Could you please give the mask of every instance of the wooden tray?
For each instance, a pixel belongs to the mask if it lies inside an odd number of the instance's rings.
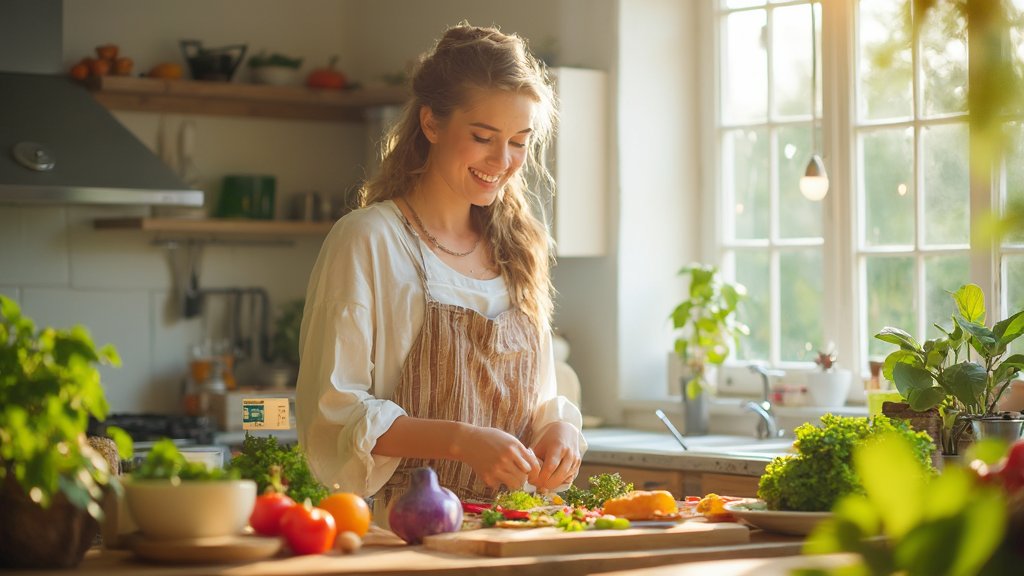
[[[696,546],[713,546],[749,543],[749,529],[741,524],[724,522],[710,523],[700,519],[693,519],[669,528],[633,528],[625,530],[591,530],[580,532],[565,532],[553,527],[529,529],[508,529],[492,528],[435,535],[424,538],[424,547],[436,551],[497,557],[532,556],[619,551],[649,550]]]
[[[132,549],[139,558],[155,562],[180,564],[249,562],[269,558],[278,553],[282,546],[282,539],[248,535],[187,539],[162,540],[152,539],[139,535],[132,543]]]

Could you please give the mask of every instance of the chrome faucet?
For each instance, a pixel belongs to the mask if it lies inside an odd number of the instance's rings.
[[[744,404],[744,409],[756,413],[760,418],[757,432],[758,438],[779,438],[784,432],[778,428],[776,419],[772,410],[772,405],[770,401],[770,377],[785,375],[782,371],[769,369],[759,364],[751,364],[748,369],[760,375],[762,380],[763,393],[762,402],[748,401]]]

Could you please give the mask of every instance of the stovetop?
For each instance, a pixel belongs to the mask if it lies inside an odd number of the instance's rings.
[[[189,441],[196,444],[213,444],[217,425],[209,417],[144,413],[117,413],[109,415],[103,423],[91,419],[88,431],[89,435],[104,435],[108,425],[123,428],[135,442],[151,441],[166,437],[175,440]]]

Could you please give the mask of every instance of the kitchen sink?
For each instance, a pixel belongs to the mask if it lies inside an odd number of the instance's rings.
[[[750,436],[732,435],[718,435],[690,436],[683,438],[689,450],[684,451],[677,441],[668,433],[615,429],[595,429],[586,431],[587,440],[592,449],[604,451],[646,451],[676,453],[745,455],[755,455],[762,458],[768,456],[781,455],[791,451],[793,440],[784,438],[758,439]]]

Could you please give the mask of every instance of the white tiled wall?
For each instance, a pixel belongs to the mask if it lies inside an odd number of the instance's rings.
[[[153,244],[153,234],[134,231],[100,231],[93,229],[94,218],[138,214],[143,208],[35,207],[0,205],[0,293],[19,301],[24,313],[41,326],[68,327],[79,324],[88,328],[96,344],[113,344],[122,358],[122,367],[101,367],[102,382],[113,411],[178,412],[181,389],[187,366],[189,348],[209,336],[223,336],[220,318],[181,319],[179,298],[174,297],[171,268],[165,247]],[[273,313],[280,304],[303,296],[308,276],[319,248],[320,238],[300,240],[290,245],[208,246],[203,249],[199,272],[200,287],[261,287],[269,292]],[[224,308],[211,300],[209,308],[213,315]]]

